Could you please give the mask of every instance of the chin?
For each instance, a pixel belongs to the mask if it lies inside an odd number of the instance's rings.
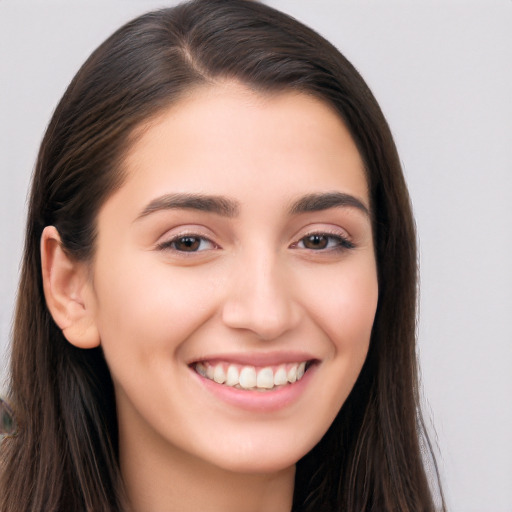
[[[220,453],[211,453],[209,458],[212,463],[226,471],[242,474],[270,474],[285,471],[295,467],[296,463],[310,451],[315,446],[318,441],[317,439],[307,442],[305,440],[299,441],[292,436],[288,436],[288,440],[284,442],[279,442],[279,437],[277,434],[272,440],[272,433],[258,442],[247,442],[234,445]]]
[[[234,460],[219,461],[218,467],[226,471],[239,474],[256,475],[266,475],[284,472],[293,468],[294,469],[296,464],[301,457],[284,457],[280,456],[268,457],[253,456],[247,459],[243,458]]]

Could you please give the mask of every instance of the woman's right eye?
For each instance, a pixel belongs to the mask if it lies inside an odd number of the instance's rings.
[[[217,246],[210,240],[205,237],[196,235],[180,235],[157,245],[160,250],[172,250],[176,252],[191,253],[200,252],[217,248]]]

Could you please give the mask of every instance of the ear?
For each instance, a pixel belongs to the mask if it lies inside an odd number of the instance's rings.
[[[41,256],[43,287],[47,306],[55,322],[59,326],[67,340],[74,346],[85,349],[99,346],[100,342],[99,333],[95,322],[93,297],[88,268],[87,264],[70,258],[62,246],[60,236],[56,228],[48,225],[44,230],[41,239]]]

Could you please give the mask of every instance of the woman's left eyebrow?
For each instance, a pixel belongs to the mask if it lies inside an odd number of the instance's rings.
[[[351,207],[359,210],[369,217],[370,213],[369,209],[363,202],[363,201],[352,195],[339,192],[328,192],[324,193],[314,193],[303,196],[294,202],[289,209],[291,215],[325,210],[338,207]]]
[[[239,213],[240,207],[237,201],[221,196],[197,194],[189,194],[178,193],[174,194],[167,194],[154,199],[145,207],[137,217],[136,221],[158,211],[176,209],[188,209],[214,213],[226,217],[236,217]]]

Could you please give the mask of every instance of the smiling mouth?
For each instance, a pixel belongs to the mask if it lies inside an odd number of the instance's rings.
[[[203,377],[222,385],[244,390],[269,391],[281,388],[292,384],[301,380],[306,372],[311,366],[314,361],[306,361],[287,363],[275,366],[255,367],[257,366],[235,364],[224,362],[218,362],[200,361],[191,365],[192,369]]]

